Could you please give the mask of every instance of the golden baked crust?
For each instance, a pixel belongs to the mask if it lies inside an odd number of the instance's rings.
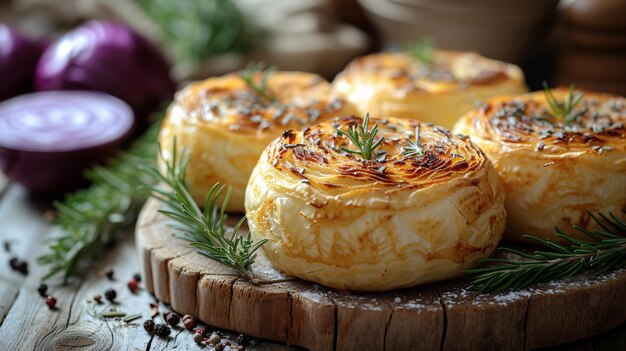
[[[346,108],[343,99],[333,97],[329,83],[316,74],[299,72],[276,72],[269,78],[268,88],[278,101],[273,102],[254,93],[240,76],[235,74],[212,78],[192,84],[176,94],[175,100],[169,108],[159,138],[166,160],[170,159],[173,141],[176,136],[179,150],[184,148],[190,152],[190,161],[187,170],[187,177],[192,195],[202,205],[209,189],[216,181],[233,186],[231,198],[227,208],[230,211],[244,212],[244,194],[249,176],[263,149],[286,129],[298,128],[339,115],[348,114],[352,111]],[[260,81],[262,73],[258,73],[255,78]]]
[[[525,93],[527,90],[522,72],[517,66],[485,58],[475,53],[436,50],[433,64],[424,65],[406,53],[381,53],[364,56],[354,60],[336,78],[333,85],[340,94],[344,95],[359,113],[363,115],[368,112],[374,115],[404,118],[418,118],[451,128],[459,118],[473,108],[477,101],[497,95]]]
[[[586,238],[582,233],[572,230],[572,224],[587,228],[596,228],[585,210],[618,213],[626,204],[626,132],[624,128],[626,117],[626,99],[606,94],[587,93],[574,112],[587,111],[569,125],[564,125],[562,120],[551,115],[543,91],[530,94],[500,97],[489,100],[481,107],[465,115],[455,127],[455,132],[470,135],[472,139],[488,156],[498,171],[504,183],[508,216],[506,237],[517,240],[526,240],[522,235],[529,234],[545,238],[557,239],[553,234],[556,226],[580,238]],[[553,92],[558,101],[564,102],[568,93],[566,89],[554,89]]]
[[[360,117],[349,116],[334,119],[300,131],[287,131],[266,148],[252,174],[246,192],[246,212],[251,233],[256,240],[265,238],[269,240],[263,247],[264,253],[275,267],[289,274],[335,288],[360,290],[381,291],[451,278],[490,254],[501,238],[505,221],[504,198],[496,172],[483,153],[468,140],[457,139],[444,128],[412,120],[386,119],[371,119],[370,124],[377,123],[385,139],[371,161],[365,161],[359,156],[341,151],[341,147],[354,148],[347,138],[338,134],[337,129],[347,130],[348,126],[363,123]],[[406,134],[414,132],[417,125],[424,156],[403,156],[403,148],[408,145]]]

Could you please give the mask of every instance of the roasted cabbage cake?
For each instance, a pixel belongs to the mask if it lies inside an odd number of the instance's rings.
[[[246,192],[246,213],[251,234],[255,240],[269,239],[261,248],[273,265],[288,274],[334,288],[371,291],[382,291],[452,278],[491,253],[501,239],[505,223],[504,195],[497,173],[482,151],[467,139],[460,139],[442,127],[407,119],[371,119],[368,126],[378,123],[379,131],[375,138],[384,138],[368,160],[353,151],[357,148],[340,130],[347,132],[351,126],[363,125],[362,117],[348,116],[334,119],[299,131],[291,130],[285,132],[265,149],[251,176]]]
[[[455,127],[455,132],[467,134],[488,156],[497,170],[503,182],[506,195],[506,206],[508,214],[506,236],[511,239],[528,241],[524,234],[559,240],[554,234],[556,227],[577,238],[588,239],[582,232],[572,229],[573,225],[593,229],[600,229],[586,211],[619,213],[626,205],[626,133],[624,126],[626,119],[626,99],[616,96],[589,92],[585,93],[564,89],[555,89],[526,95],[498,97],[487,101],[483,105],[464,116]]]
[[[284,131],[290,128],[302,128],[313,123],[350,112],[342,99],[333,97],[330,84],[320,76],[311,73],[293,72],[280,72],[272,73],[258,71],[250,77],[255,85],[251,86],[238,73],[212,78],[192,84],[177,93],[163,123],[159,139],[166,161],[171,159],[172,143],[176,137],[177,151],[186,150],[190,158],[186,176],[192,194],[200,205],[204,205],[204,198],[211,187],[217,182],[232,186],[232,195],[227,207],[228,211],[244,212],[244,194],[249,176],[264,148]]]
[[[517,66],[485,58],[475,53],[435,50],[431,63],[424,63],[408,53],[379,53],[358,58],[351,62],[336,78],[333,83],[335,89],[349,101],[360,114],[370,113],[374,115],[404,118],[416,118],[451,128],[460,117],[472,109],[477,101],[494,96],[527,92],[522,71]]]

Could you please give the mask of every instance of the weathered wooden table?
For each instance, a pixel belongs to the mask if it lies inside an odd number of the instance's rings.
[[[29,198],[20,186],[5,186],[5,180],[0,178],[0,241],[10,243],[10,252],[0,248],[0,351],[9,350],[197,350],[202,348],[192,340],[192,333],[184,329],[173,330],[168,339],[151,338],[141,325],[150,315],[150,303],[156,302],[153,296],[144,291],[132,295],[126,284],[133,274],[139,271],[132,230],[92,269],[81,278],[63,287],[51,281],[49,291],[58,299],[57,310],[48,309],[43,298],[36,292],[45,269],[37,265],[36,260],[45,247],[43,243],[46,238],[54,235],[57,230],[45,221],[45,213],[51,209],[50,204]],[[128,324],[118,320],[102,320],[94,317],[88,313],[86,302],[97,294],[103,294],[107,288],[114,288],[118,294],[118,307],[130,314],[141,314],[142,318]],[[551,349],[556,350],[626,350],[626,324],[600,336]],[[246,350],[295,350],[285,345],[255,340]],[[29,274],[25,276],[10,269],[8,262],[12,257],[27,260]],[[108,269],[113,269],[116,280],[112,281],[100,274]],[[160,311],[168,311],[168,306],[160,305]],[[224,333],[233,340],[236,335]]]

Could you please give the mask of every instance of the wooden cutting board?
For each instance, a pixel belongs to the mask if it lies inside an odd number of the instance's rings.
[[[211,326],[239,332],[260,338],[280,341],[314,350],[447,350],[468,349],[491,350],[527,350],[564,343],[595,335],[613,328],[626,321],[626,269],[601,276],[580,276],[565,280],[542,284],[513,292],[479,295],[469,288],[466,279],[382,293],[367,293],[336,291],[316,284],[285,276],[274,269],[260,252],[253,269],[266,283],[254,285],[233,270],[197,253],[187,242],[176,237],[166,218],[158,212],[161,204],[151,199],[143,209],[137,224],[136,237],[146,288],[181,314],[191,314]]]

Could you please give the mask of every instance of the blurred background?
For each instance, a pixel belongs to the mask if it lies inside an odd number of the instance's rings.
[[[524,69],[530,89],[539,89],[542,81],[547,80],[556,85],[575,83],[578,87],[626,95],[626,0],[321,0],[0,0],[0,22],[13,26],[29,37],[48,43],[89,19],[107,19],[125,23],[157,46],[172,65],[171,73],[177,83],[198,79],[239,69],[248,62],[261,60],[287,70],[313,71],[330,78],[344,67],[355,56],[374,51],[404,49],[410,43],[425,37],[432,39],[438,48],[477,51],[485,56],[518,64]]]

